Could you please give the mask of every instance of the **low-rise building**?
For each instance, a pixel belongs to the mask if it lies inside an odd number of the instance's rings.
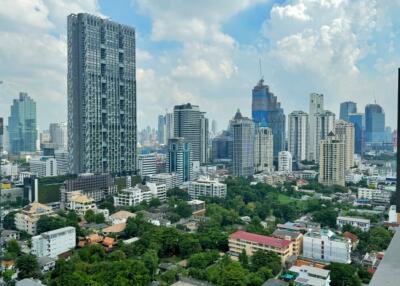
[[[152,153],[148,154],[142,154],[138,155],[138,171],[139,175],[143,177],[146,176],[155,175],[157,171],[156,164],[157,158],[156,153]]]
[[[192,215],[195,217],[200,217],[205,215],[205,211],[206,209],[205,205],[205,201],[199,200],[190,200],[192,201],[188,201],[188,205],[190,206],[192,211]]]
[[[354,217],[338,216],[337,219],[337,224],[339,228],[343,228],[344,225],[350,225],[354,227],[360,228],[363,231],[368,231],[370,228],[370,224],[371,224],[369,219]]]
[[[39,157],[32,157],[29,163],[30,165],[30,172],[34,174],[39,177],[45,177],[56,176],[58,175],[57,170],[57,163],[55,158],[51,156],[43,156]]]
[[[68,210],[72,210],[76,212],[80,215],[85,215],[86,211],[96,209],[96,205],[93,199],[85,195],[81,194],[81,192],[79,191],[74,191],[70,193],[70,197],[68,198],[68,202],[66,207]]]
[[[311,231],[307,232],[304,236],[303,243],[303,256],[307,258],[316,259],[324,261],[343,263],[351,263],[351,252],[352,244],[350,239],[338,236],[333,232],[324,228],[319,231]]]
[[[54,230],[42,233],[42,234],[32,237],[32,245],[31,252],[38,257],[48,256],[47,257],[55,258],[59,255],[68,251],[76,247],[76,231],[74,227],[65,227],[58,229]]]
[[[1,239],[3,242],[7,242],[11,240],[19,240],[20,236],[20,235],[19,231],[11,230],[3,230],[1,233]]]
[[[54,215],[54,211],[49,207],[40,203],[34,202],[24,207],[20,212],[15,214],[15,223],[17,230],[24,231],[31,235],[36,235],[36,230],[37,222],[41,216],[47,215],[48,216]]]
[[[243,250],[250,256],[257,251],[270,251],[276,253],[281,259],[283,265],[289,256],[293,255],[293,244],[291,241],[268,236],[251,233],[244,231],[237,231],[229,236],[229,250],[232,255],[237,256],[241,254]]]
[[[315,267],[304,265],[302,266],[292,266],[289,270],[290,272],[294,272],[298,275],[295,280],[293,285],[300,286],[329,286],[330,284],[330,271],[328,270],[323,269]]]
[[[210,180],[210,178],[206,177],[202,177],[195,181],[192,181],[189,183],[188,192],[191,199],[198,199],[202,197],[210,197],[225,198],[227,193],[227,185],[216,180]]]
[[[301,232],[285,230],[281,229],[278,229],[273,232],[272,236],[278,238],[288,240],[292,242],[293,242],[293,255],[299,256],[302,252],[303,248],[303,235]]]
[[[158,174],[150,176],[150,181],[151,183],[155,183],[158,185],[163,184],[165,185],[167,190],[172,189],[178,186],[178,178],[176,174],[174,173],[161,173],[159,174]]]
[[[111,215],[110,215],[109,219],[110,221],[113,225],[122,223],[126,223],[128,219],[132,217],[136,217],[136,214],[132,213],[128,211],[121,210]]]
[[[129,187],[124,189],[120,192],[114,196],[114,206],[135,206],[141,203],[142,201],[149,202],[154,198],[158,198],[161,202],[166,201],[166,195],[167,189],[165,184],[148,183],[145,185],[139,184],[134,187]]]

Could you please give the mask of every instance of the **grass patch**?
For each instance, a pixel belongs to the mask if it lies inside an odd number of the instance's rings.
[[[279,193],[278,198],[279,203],[284,204],[288,204],[296,200],[294,200],[294,199],[288,196],[281,194],[280,195]]]

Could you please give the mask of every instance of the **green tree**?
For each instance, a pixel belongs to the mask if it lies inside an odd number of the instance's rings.
[[[53,230],[64,227],[66,226],[65,221],[58,216],[46,216],[46,215],[40,217],[37,223],[37,234],[41,234],[41,233]]]
[[[314,212],[313,215],[313,220],[316,222],[321,223],[322,226],[327,226],[331,228],[336,228],[336,221],[338,214],[338,212],[331,208],[327,209],[323,209],[319,211]]]
[[[332,272],[330,273],[331,279],[331,286],[359,286],[361,285],[361,281],[357,273],[356,268],[351,265],[338,263],[331,263],[328,268]]]
[[[19,271],[18,274],[18,279],[31,278],[31,277],[35,278],[39,276],[39,266],[36,257],[33,255],[28,254],[24,254],[16,258],[16,267]]]
[[[279,257],[279,256],[272,252],[258,251],[256,251],[251,257],[251,269],[254,273],[255,272],[259,271],[262,267],[266,267],[269,269],[271,269],[273,274],[276,275],[281,271],[281,261]]]
[[[239,256],[239,261],[243,268],[248,269],[249,267],[249,260],[245,250],[242,250],[242,251]]]
[[[7,269],[3,271],[2,275],[4,282],[8,283],[7,284],[11,282],[12,278],[13,274],[14,276],[14,271],[10,269]]]
[[[179,254],[183,257],[187,257],[192,254],[197,253],[201,251],[201,246],[199,240],[189,235],[185,235],[181,237],[179,244]]]
[[[15,216],[16,212],[10,212],[4,217],[3,222],[3,228],[5,229],[12,230],[16,230],[15,221]]]
[[[175,209],[175,212],[182,218],[187,218],[191,216],[192,215],[192,211],[190,206],[188,205],[186,201],[179,201]]]
[[[14,259],[19,255],[21,250],[20,247],[18,243],[15,239],[11,239],[13,240],[8,241],[6,245],[6,257],[9,259]]]
[[[143,262],[145,266],[148,270],[150,274],[150,275],[153,279],[156,273],[158,266],[158,258],[157,254],[155,250],[149,249],[144,254],[142,258]]]

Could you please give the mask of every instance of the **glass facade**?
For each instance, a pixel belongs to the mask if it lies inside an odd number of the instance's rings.
[[[349,121],[349,114],[358,112],[357,111],[357,105],[356,103],[351,101],[347,101],[340,104],[340,119],[345,121]]]
[[[354,114],[349,114],[348,121],[352,123],[353,123],[355,131],[354,148],[355,153],[358,154],[362,154],[363,150],[364,134],[364,114],[360,113],[352,113]]]
[[[385,143],[385,114],[381,106],[374,104],[370,104],[365,107],[365,127],[366,143]]]

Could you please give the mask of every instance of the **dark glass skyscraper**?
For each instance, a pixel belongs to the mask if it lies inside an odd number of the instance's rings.
[[[364,134],[364,114],[360,113],[350,113],[348,117],[348,121],[352,123],[353,123],[355,131],[354,148],[354,152],[357,154],[362,154],[363,150]]]
[[[68,17],[68,130],[71,173],[89,173],[131,174],[136,172],[136,145],[137,141],[136,108],[136,85],[135,32],[134,28],[119,24],[106,19],[84,13],[72,14]]]
[[[256,124],[261,127],[268,127],[272,129],[273,136],[273,140],[274,158],[277,158],[279,151],[285,150],[285,118],[284,111],[281,107],[280,102],[278,102],[277,98],[274,94],[269,91],[269,86],[265,85],[262,78],[258,83],[253,89],[252,94],[252,117],[255,123]]]
[[[357,105],[356,103],[351,101],[347,101],[340,104],[340,119],[345,121],[349,121],[349,114],[358,112],[357,111]]]
[[[26,93],[20,93],[18,99],[14,99],[13,103],[11,107],[11,113],[8,119],[8,131],[9,139],[10,153],[14,154],[18,154],[22,152],[36,152],[37,134],[37,127],[36,102]]]
[[[365,107],[365,129],[366,143],[384,143],[385,139],[385,114],[382,107],[377,104],[370,104]]]

